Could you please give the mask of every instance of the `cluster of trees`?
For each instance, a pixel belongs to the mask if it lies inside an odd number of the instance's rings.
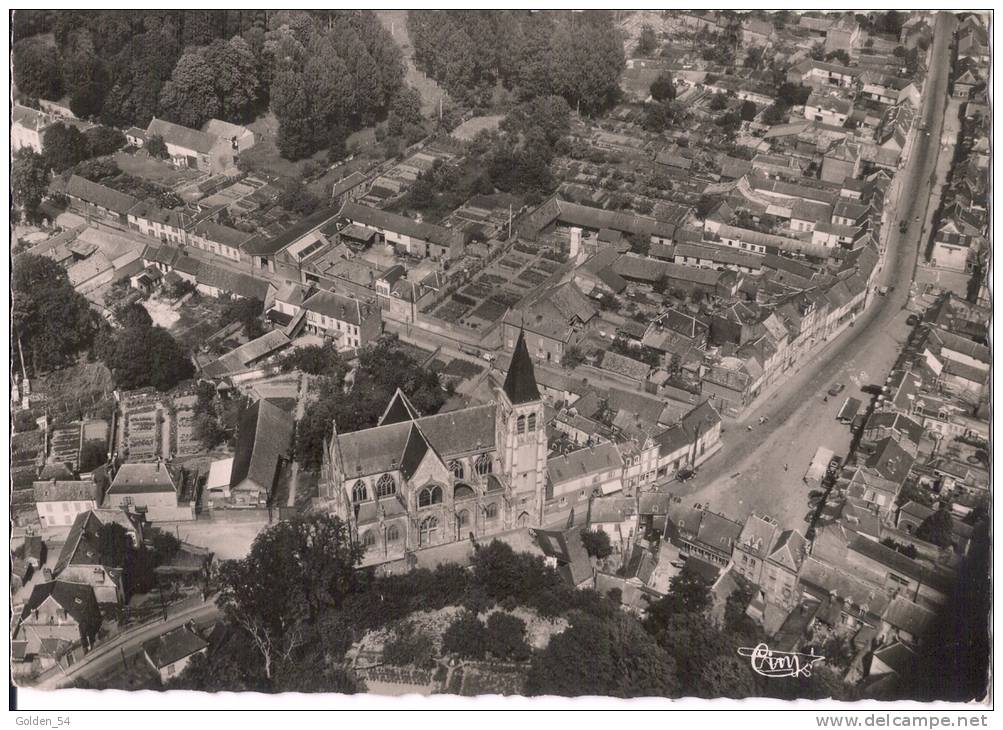
[[[811,94],[811,88],[788,82],[784,82],[779,86],[775,101],[763,112],[763,123],[771,125],[779,124],[786,120],[787,115],[791,107],[804,105]]]
[[[501,660],[520,661],[528,659],[530,655],[530,648],[526,641],[526,625],[523,620],[515,616],[499,611],[491,613],[483,623],[473,611],[464,610],[447,629],[443,636],[443,650],[447,653],[455,654],[465,659],[482,659],[487,655]]]
[[[480,133],[468,146],[467,155],[460,163],[438,165],[418,179],[401,203],[402,209],[422,211],[426,218],[435,219],[443,217],[474,195],[493,193],[497,190],[523,196],[529,204],[540,201],[553,190],[556,183],[550,167],[555,156],[569,152],[567,137],[570,126],[570,110],[562,96],[544,96],[516,105],[501,122],[497,131]]]
[[[251,404],[248,396],[238,393],[231,393],[225,396],[218,393],[212,383],[200,382],[197,387],[197,396],[193,418],[193,435],[207,449],[212,449],[224,441],[235,443],[236,430],[241,414]]]
[[[411,10],[408,14],[408,31],[414,47],[416,64],[440,83],[453,97],[474,105],[487,105],[498,85],[513,92],[521,99],[550,95],[563,96],[571,108],[586,114],[598,113],[614,104],[619,94],[618,80],[625,65],[623,42],[612,14],[604,11],[531,13],[523,10],[488,11],[472,10],[439,12]]]
[[[266,76],[270,79],[270,108],[279,120],[278,147],[284,157],[298,160],[326,147],[342,150],[349,133],[386,116],[391,104],[403,89],[403,65],[400,50],[372,12],[331,11],[320,14],[296,11],[276,14],[286,21],[276,26],[264,39],[263,52],[268,56]]]
[[[117,388],[132,389],[152,386],[161,391],[165,391],[194,376],[194,367],[188,355],[166,329],[155,325],[144,307],[137,303],[131,303],[122,308],[116,315],[123,327],[114,329],[104,323],[94,341],[93,352],[108,367]]]
[[[78,10],[73,11],[27,11],[14,25],[14,79],[20,91],[27,96],[54,99],[69,94],[72,112],[84,118],[97,118],[118,128],[133,125],[145,128],[155,115],[196,128],[212,117],[243,124],[270,105],[280,122],[280,151],[291,160],[306,156],[384,115],[402,85],[403,67],[400,50],[371,11],[157,10],[129,12]]]
[[[445,401],[447,394],[440,386],[438,374],[422,367],[408,352],[401,348],[396,336],[385,337],[361,350],[351,389],[345,390],[345,370],[337,356],[331,359],[329,365],[315,364],[324,374],[318,383],[319,397],[308,405],[302,418],[297,425],[296,447],[298,462],[306,468],[316,467],[321,462],[323,440],[331,435],[332,424],[336,424],[339,432],[349,432],[375,426],[397,389],[401,388],[421,414],[434,414]],[[314,352],[311,357],[324,355]]]
[[[98,318],[85,298],[74,290],[64,269],[50,258],[26,253],[14,257],[12,264],[11,288],[12,292],[10,353],[12,365],[19,371],[21,356],[29,375],[33,376],[69,365],[90,346],[98,329]]]
[[[127,600],[136,593],[147,593],[156,586],[155,567],[170,562],[180,549],[180,542],[175,536],[157,529],[153,529],[149,548],[144,544],[134,545],[128,533],[122,525],[111,522],[101,526],[98,531],[98,548],[100,555],[101,564],[114,567],[122,570],[123,588]]]

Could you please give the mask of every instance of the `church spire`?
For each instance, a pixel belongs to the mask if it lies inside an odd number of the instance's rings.
[[[504,392],[513,405],[539,400],[540,396],[535,378],[533,365],[524,338],[524,333],[521,328],[519,334],[503,387]]]

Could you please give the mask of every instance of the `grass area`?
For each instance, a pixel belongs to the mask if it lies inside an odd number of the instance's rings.
[[[109,413],[94,413],[95,407],[112,397],[113,385],[111,373],[103,363],[95,362],[70,367],[47,375],[33,383],[33,391],[44,393],[47,397],[47,408],[53,422],[77,420],[86,416],[107,417]]]
[[[120,660],[108,671],[89,680],[79,680],[73,686],[86,689],[93,688],[127,690],[131,691],[140,690],[161,690],[159,675],[146,660],[144,653],[140,652]]]
[[[497,128],[504,115],[486,115],[472,118],[464,122],[454,129],[451,134],[455,138],[464,141],[472,140],[478,133],[484,130],[493,130]]]
[[[303,168],[310,159],[320,165],[326,165],[327,155],[326,149],[319,151],[309,158],[294,162],[282,158],[276,145],[278,122],[274,115],[270,112],[246,126],[255,134],[255,145],[250,149],[240,154],[241,165],[280,177],[299,180],[303,177]]]
[[[153,158],[145,151],[139,151],[133,154],[120,151],[114,154],[114,160],[122,171],[139,178],[171,188],[199,177],[203,174],[197,170],[191,170],[177,169],[167,162]]]

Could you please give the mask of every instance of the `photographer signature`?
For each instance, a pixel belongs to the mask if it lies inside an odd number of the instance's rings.
[[[774,678],[779,677],[810,677],[812,664],[825,658],[812,653],[784,652],[771,650],[765,643],[761,643],[754,647],[742,647],[738,649],[738,655],[749,658],[753,671],[762,676]]]

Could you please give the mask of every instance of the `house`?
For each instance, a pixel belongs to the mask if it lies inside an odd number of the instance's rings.
[[[162,683],[166,682],[180,674],[195,655],[206,655],[209,644],[195,633],[191,626],[186,624],[143,643],[143,653],[148,663],[158,674]]]
[[[615,494],[604,496],[593,496],[590,500],[588,508],[587,523],[588,529],[593,532],[603,532],[608,536],[615,552],[622,553],[627,549],[633,540],[637,522],[637,502],[635,497]]]
[[[201,131],[209,136],[229,143],[235,156],[255,145],[256,141],[254,133],[246,127],[217,119],[210,119],[203,126]]]
[[[357,349],[367,344],[382,332],[381,310],[372,304],[331,291],[320,290],[308,295],[302,302],[301,309],[306,315],[306,330],[334,339],[339,350]]]
[[[616,444],[610,441],[577,450],[546,460],[547,478],[544,510],[547,514],[547,523],[556,523],[562,516],[574,511],[582,517],[587,512],[589,501],[595,492],[604,495],[622,492],[623,458]]]
[[[569,349],[581,342],[587,334],[598,327],[598,311],[573,281],[544,292],[534,299],[521,303],[517,309],[510,309],[501,320],[505,349],[510,351],[515,345],[521,333],[532,357],[543,362],[560,363]]]
[[[51,480],[33,482],[34,498],[41,528],[72,525],[78,514],[98,508],[102,498],[102,487],[92,479],[84,480]]]
[[[554,567],[569,584],[576,588],[590,587],[594,579],[594,569],[581,537],[581,528],[575,527],[565,530],[532,529],[530,532],[536,543],[545,555],[545,562]]]
[[[896,550],[862,536],[851,539],[846,551],[846,569],[885,591],[889,598],[901,595],[934,611],[944,604],[950,594],[952,581],[948,576],[904,555]]]
[[[99,218],[125,226],[129,225],[128,214],[139,202],[131,196],[74,174],[70,177],[64,191],[70,203],[71,210],[82,215],[88,219]]]
[[[699,507],[684,507],[680,502],[670,507],[666,527],[666,537],[685,554],[720,567],[726,566],[731,562],[734,545],[741,535],[743,525],[724,516]]]
[[[456,259],[461,255],[463,244],[462,236],[458,231],[427,223],[416,221],[410,218],[373,208],[348,200],[343,204],[339,215],[351,225],[376,233],[378,239],[403,253],[419,258],[429,257],[435,260]]]
[[[368,177],[360,172],[356,171],[337,181],[332,187],[331,198],[332,205],[339,205],[349,201],[357,201],[366,194],[366,184],[368,181]]]
[[[160,136],[164,141],[172,163],[175,167],[203,171],[214,175],[219,174],[232,167],[234,162],[234,153],[233,144],[230,140],[217,137],[207,133],[153,117],[146,131],[147,140],[153,136]]]
[[[158,461],[154,463],[126,463],[119,467],[105,495],[103,505],[105,509],[124,509],[142,514],[151,522],[189,520],[194,519],[194,502],[187,504],[179,504],[177,490],[174,480],[166,466]]]
[[[45,131],[56,121],[52,116],[41,111],[15,103],[11,113],[11,148],[13,153],[23,148],[31,149],[40,154],[43,152],[44,138]]]
[[[109,557],[101,554],[101,528],[110,523],[123,521],[132,526],[134,535],[140,528],[135,527],[134,520],[121,511],[121,517],[108,516],[105,510],[92,510],[77,515],[64,543],[53,569],[53,575],[61,580],[90,585],[99,605],[119,606],[124,600],[125,596],[122,574],[126,566],[111,562]]]
[[[260,399],[245,410],[238,423],[234,458],[229,485],[232,500],[235,506],[256,506],[263,503],[271,497],[278,481],[282,464],[288,461],[291,455],[294,422],[291,415],[266,399]]]
[[[93,589],[88,585],[60,580],[35,585],[21,612],[12,641],[12,650],[26,659],[34,658],[38,663],[38,669],[45,669],[58,663],[65,667],[77,661],[93,647],[102,623],[102,617]]]
[[[804,115],[805,119],[839,127],[844,126],[853,110],[853,101],[829,95],[824,95],[812,93],[804,106]]]
[[[147,138],[146,131],[134,126],[129,128],[125,131],[125,135],[128,145],[133,147],[140,148],[145,146]]]
[[[187,243],[210,253],[222,256],[236,262],[242,262],[241,251],[242,245],[251,238],[252,234],[237,230],[208,220],[203,220],[187,231]]]
[[[190,221],[179,211],[163,209],[147,201],[139,201],[127,212],[127,219],[129,228],[142,234],[175,245],[184,245],[187,240],[186,229]]]
[[[934,612],[902,596],[896,596],[887,606],[881,618],[881,632],[878,638],[884,643],[890,643],[898,641],[914,647],[920,644],[934,623],[936,616]]]

